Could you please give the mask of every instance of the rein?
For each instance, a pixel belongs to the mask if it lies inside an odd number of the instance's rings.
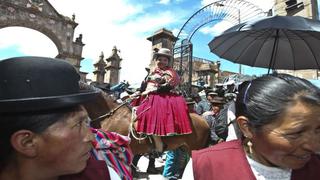
[[[110,117],[111,116],[119,109],[123,106],[127,104],[127,101],[124,102],[116,107],[117,108],[112,109],[109,113],[104,114],[90,121],[93,122],[94,122],[103,118]]]
[[[136,132],[134,126],[134,122],[136,121],[136,117],[132,114],[136,114],[134,113],[132,113],[131,122],[129,126],[129,134],[133,134],[132,135],[136,140],[141,141],[147,138],[147,135],[143,135],[142,137],[138,137],[136,134]],[[93,122],[103,119],[101,118],[106,118],[110,117],[119,109],[123,106],[128,104],[128,101],[125,101],[119,105],[115,108],[110,111],[111,112],[102,115],[90,121]],[[143,111],[144,113],[147,109]]]

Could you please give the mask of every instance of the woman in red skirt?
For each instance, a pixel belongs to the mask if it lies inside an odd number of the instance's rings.
[[[186,134],[190,134],[192,131],[189,118],[188,109],[184,98],[173,91],[174,88],[179,84],[180,80],[178,74],[169,66],[170,62],[173,58],[171,53],[169,49],[165,48],[161,48],[158,52],[156,52],[154,57],[156,62],[156,67],[150,74],[147,79],[147,85],[146,90],[141,94],[145,97],[140,105],[137,110],[137,118],[138,122],[137,127],[137,131],[139,134],[143,134],[159,136],[165,136]]]

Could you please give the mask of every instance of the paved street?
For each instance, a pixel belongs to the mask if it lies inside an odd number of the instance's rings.
[[[138,167],[140,171],[138,173],[139,178],[134,178],[134,180],[167,180],[160,174],[147,174],[146,172],[148,164],[149,161],[147,157],[143,156],[142,156],[139,161],[138,163]],[[160,159],[156,159],[155,164],[156,168],[161,170],[162,171],[164,164],[165,163],[160,161],[162,160],[159,158]]]

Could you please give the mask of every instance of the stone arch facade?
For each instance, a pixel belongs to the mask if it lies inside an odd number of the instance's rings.
[[[75,66],[75,68],[79,71],[80,67],[80,63],[82,59],[82,50],[84,45],[82,41],[82,37],[81,33],[73,42],[74,36],[74,31],[78,24],[75,21],[75,15],[71,18],[62,15],[58,13],[52,5],[46,0],[1,0],[0,7],[0,28],[11,27],[16,26],[29,28],[37,31],[47,36],[56,46],[58,51],[57,58],[65,59]],[[84,80],[86,73],[81,73],[83,81]]]

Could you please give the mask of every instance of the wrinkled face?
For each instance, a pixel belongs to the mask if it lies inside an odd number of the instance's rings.
[[[158,58],[157,56],[156,63],[157,67],[161,69],[162,69],[168,66],[169,64],[169,59],[167,57],[163,56],[159,56]]]
[[[271,124],[264,126],[261,131],[254,132],[252,141],[253,145],[253,155],[259,162],[268,166],[273,166],[294,169],[298,169],[304,166],[309,161],[312,154],[320,151],[320,107],[313,105],[307,105],[304,103],[299,102],[286,109],[286,112]]]
[[[66,116],[66,120],[61,120],[54,124],[49,127],[45,132],[41,134],[41,140],[38,159],[43,166],[51,167],[52,172],[57,173],[59,175],[68,174],[72,174],[77,173],[81,171],[86,167],[87,161],[90,156],[89,152],[91,149],[91,142],[94,138],[87,124],[88,122],[88,116],[86,110],[82,107],[76,112],[71,113]]]

